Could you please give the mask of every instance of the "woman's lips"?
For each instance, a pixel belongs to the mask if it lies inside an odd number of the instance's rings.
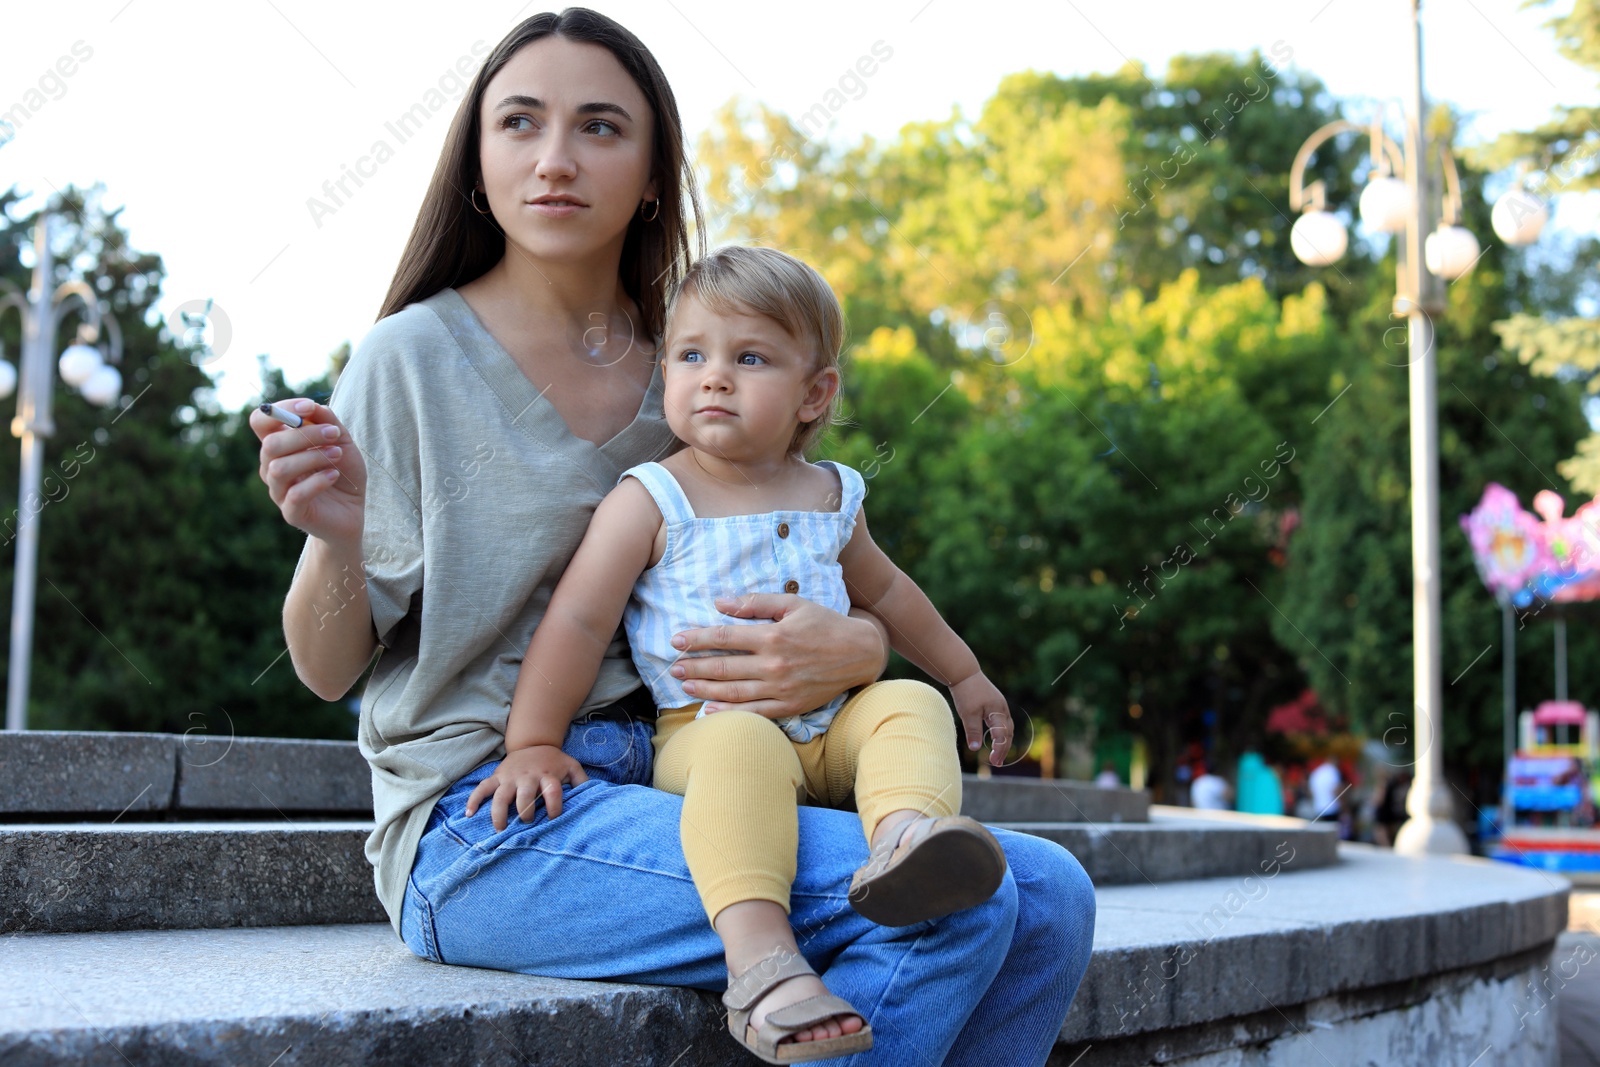
[[[536,212],[547,217],[556,218],[567,217],[583,209],[583,205],[562,201],[534,203],[530,205]]]

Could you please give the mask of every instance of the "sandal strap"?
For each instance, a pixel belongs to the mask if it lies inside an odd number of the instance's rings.
[[[907,855],[939,826],[945,817],[921,816],[912,820],[909,830],[902,826],[900,833],[887,837],[871,848],[869,861],[861,870],[857,878],[864,879],[875,878],[889,868],[896,852],[904,848],[902,855]]]
[[[861,1014],[850,1003],[831,993],[823,993],[778,1009],[767,1016],[760,1032],[764,1035],[768,1026],[776,1026],[789,1033],[808,1028],[835,1016]]]
[[[752,1007],[772,988],[793,977],[817,974],[803,956],[781,947],[775,949],[735,978],[731,976],[726,991],[722,997],[723,1004],[732,1011],[746,1011]]]

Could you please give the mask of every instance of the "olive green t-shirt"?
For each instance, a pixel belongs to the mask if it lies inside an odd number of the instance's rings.
[[[504,757],[503,737],[521,661],[563,570],[577,549],[597,504],[615,486],[623,469],[667,456],[681,447],[664,420],[660,363],[632,423],[602,446],[576,436],[453,288],[378,321],[344,368],[328,401],[365,459],[368,473],[363,548],[366,588],[381,652],[361,699],[357,744],[371,767],[376,826],[365,845],[380,900],[397,932],[405,886],[421,835],[435,802],[450,785],[486,761]],[[620,626],[581,711],[604,707],[641,685]],[[337,590],[323,590],[326,611],[336,611],[342,598]]]

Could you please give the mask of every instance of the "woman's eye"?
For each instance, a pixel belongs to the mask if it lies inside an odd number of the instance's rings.
[[[620,129],[612,123],[602,120],[594,120],[584,128],[594,130],[598,127],[602,127],[608,131],[607,136],[616,136],[620,135]]]
[[[516,129],[527,129],[532,128],[532,121],[529,116],[518,114],[505,116],[500,122],[501,128]],[[513,124],[523,122],[529,124],[526,126],[517,126]]]

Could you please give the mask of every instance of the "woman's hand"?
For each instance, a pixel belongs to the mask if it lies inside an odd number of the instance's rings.
[[[259,475],[269,488],[269,495],[289,524],[328,543],[359,544],[363,531],[366,470],[363,458],[332,409],[304,398],[285,401],[279,405],[300,415],[305,420],[299,428],[287,426],[257,409],[249,413],[249,424],[261,441]]]
[[[473,816],[482,800],[492,795],[491,818],[496,831],[503,831],[509,820],[508,811],[514,800],[519,817],[525,822],[531,822],[538,800],[543,797],[550,818],[554,820],[561,812],[563,782],[578,785],[589,780],[580,763],[554,745],[533,745],[508,753],[493,773],[478,784],[466,803],[465,815]]]
[[[992,744],[989,760],[991,766],[1003,766],[1013,735],[1013,723],[1007,702],[996,686],[980,670],[950,688],[958,716],[963,723],[969,750],[976,750],[981,747],[986,727],[991,736]]]
[[[671,670],[693,697],[707,702],[706,713],[737,707],[772,719],[795,715],[817,708],[850,688],[875,680],[885,663],[882,630],[872,622],[843,615],[797,595],[773,593],[717,599],[716,608],[732,617],[775,619],[772,625],[755,626],[726,624],[684,631],[673,638],[674,647],[684,652],[711,649],[743,650],[751,653],[680,658]]]

